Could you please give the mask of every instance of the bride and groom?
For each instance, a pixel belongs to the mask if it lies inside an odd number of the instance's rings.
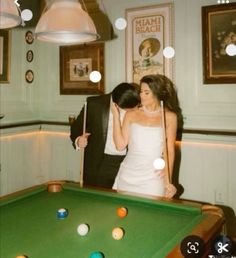
[[[99,186],[137,194],[145,194],[155,196],[163,196],[172,198],[176,192],[176,188],[167,180],[169,171],[171,179],[173,169],[175,149],[175,138],[176,140],[178,114],[180,110],[178,103],[177,95],[173,84],[168,78],[162,75],[148,75],[141,79],[139,91],[134,85],[126,83],[119,84],[111,93],[100,96],[88,97],[87,102],[86,134],[82,135],[84,109],[83,108],[76,120],[71,126],[71,138],[73,145],[76,149],[85,148],[84,163],[84,183],[87,185]],[[168,172],[166,168],[157,171],[153,165],[155,159],[162,156],[165,144],[164,136],[165,134],[167,139],[166,144],[168,151]],[[164,135],[162,122],[163,123],[162,113],[160,109],[160,101],[165,102],[165,120],[166,130]]]

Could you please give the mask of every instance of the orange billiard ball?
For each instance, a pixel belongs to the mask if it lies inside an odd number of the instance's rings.
[[[121,207],[117,208],[117,215],[121,218],[122,218],[126,217],[128,212],[127,210],[128,209],[124,207]]]

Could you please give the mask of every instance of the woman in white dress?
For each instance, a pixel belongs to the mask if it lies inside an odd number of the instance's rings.
[[[164,196],[168,198],[172,198],[176,192],[175,186],[171,183],[175,154],[175,143],[177,131],[178,115],[181,111],[178,100],[176,91],[173,84],[168,78],[163,75],[147,75],[142,78],[140,82],[140,87],[141,107],[126,113],[122,126],[120,121],[119,108],[114,104],[112,105],[113,119],[113,136],[116,147],[119,150],[125,149],[128,145],[128,151],[126,156],[121,165],[113,186],[113,189],[139,194],[145,194],[155,196]],[[155,159],[163,157],[165,145],[167,146],[168,154],[168,164],[161,170],[155,169],[153,163]],[[163,125],[160,101],[164,102],[165,123],[166,127],[165,134],[163,130]],[[166,136],[166,145],[164,141],[164,133]]]

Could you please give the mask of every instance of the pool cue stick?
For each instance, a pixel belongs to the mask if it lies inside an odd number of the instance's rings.
[[[80,161],[80,186],[83,187],[83,182],[84,166],[84,148],[81,148]],[[83,125],[83,136],[86,132],[86,125],[87,109],[87,102],[85,102],[84,106],[84,110]]]
[[[164,106],[163,101],[160,101],[161,107],[161,112],[162,124],[163,132],[164,148],[164,160],[166,163],[166,167],[165,167],[167,174],[167,184],[171,184],[169,183],[171,182],[169,169],[168,152],[167,144],[166,131],[166,126],[165,119]]]

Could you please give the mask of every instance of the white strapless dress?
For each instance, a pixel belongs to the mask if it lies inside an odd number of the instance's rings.
[[[121,164],[113,186],[113,189],[130,192],[150,195],[157,196],[164,196],[164,178],[160,178],[158,171],[154,168],[153,163],[156,158],[160,158],[162,156],[163,148],[163,127],[155,127],[145,126],[135,123],[130,126],[128,150],[127,154],[125,158]]]

